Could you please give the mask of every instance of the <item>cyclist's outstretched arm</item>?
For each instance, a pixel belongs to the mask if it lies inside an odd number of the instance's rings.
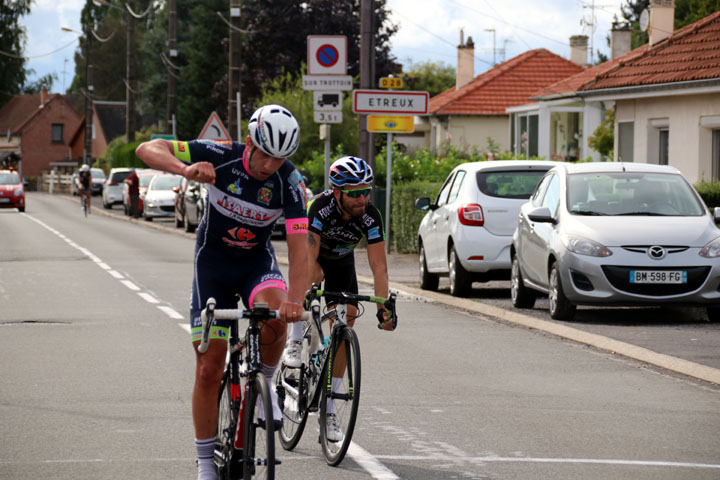
[[[174,146],[173,142],[162,139],[155,139],[141,144],[137,147],[136,152],[137,156],[149,167],[171,173],[182,175],[189,179],[204,183],[214,183],[215,179],[215,175],[214,166],[208,162],[199,162],[192,164],[186,163],[178,159],[175,155]]]
[[[288,300],[280,306],[281,315],[287,322],[295,322],[300,320],[300,315],[305,298],[306,286],[308,282],[307,255],[307,232],[289,234],[286,238],[288,249],[289,273]],[[296,311],[296,315],[290,315],[291,311]]]
[[[387,263],[387,257],[385,251],[385,241],[367,245],[367,252],[369,264],[373,275],[375,296],[389,298],[389,285]],[[384,330],[393,330],[392,322],[387,321],[388,317],[387,313],[381,305],[378,305],[378,311],[383,313],[385,321],[381,325]]]
[[[323,276],[323,272],[321,266],[317,261],[319,254],[321,238],[318,234],[311,231],[309,231],[307,236],[308,250],[307,249],[308,281],[306,286],[306,290],[309,290],[314,283],[319,285],[322,284]]]

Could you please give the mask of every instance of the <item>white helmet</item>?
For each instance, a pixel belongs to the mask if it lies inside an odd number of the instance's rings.
[[[371,184],[374,179],[372,168],[362,158],[351,156],[345,156],[335,161],[331,166],[329,172],[329,179],[332,184],[339,187],[349,185]]]
[[[80,169],[80,171],[84,172],[89,171],[89,166],[87,164],[83,164]]]
[[[270,104],[259,108],[252,115],[248,125],[249,135],[254,145],[270,156],[278,158],[286,158],[295,153],[299,145],[299,126],[297,120],[284,106]]]

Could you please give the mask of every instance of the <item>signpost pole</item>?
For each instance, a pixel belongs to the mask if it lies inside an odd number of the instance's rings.
[[[387,135],[387,154],[386,177],[386,197],[385,202],[386,206],[385,211],[386,215],[385,222],[386,233],[385,240],[386,253],[389,253],[390,249],[390,218],[391,214],[390,212],[391,186],[392,164],[392,144],[393,134],[389,132]]]
[[[324,184],[324,189],[327,190],[329,189],[329,179],[330,157],[330,140],[331,124],[326,124],[325,126],[326,128],[324,150],[325,155],[324,164],[325,166],[324,171],[324,175],[325,179]]]

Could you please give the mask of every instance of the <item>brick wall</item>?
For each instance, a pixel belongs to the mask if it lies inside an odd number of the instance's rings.
[[[22,129],[21,139],[23,176],[40,176],[43,171],[50,171],[50,162],[67,160],[69,153],[69,140],[81,120],[81,116],[67,103],[60,96],[56,96],[43,107],[39,113],[32,118]],[[52,142],[52,124],[63,124],[63,142]]]

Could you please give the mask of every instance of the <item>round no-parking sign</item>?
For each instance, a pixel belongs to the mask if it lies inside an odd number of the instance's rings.
[[[346,36],[340,35],[335,36],[325,35],[309,35],[307,38],[308,58],[307,62],[309,75],[345,75],[347,68],[347,41]]]

